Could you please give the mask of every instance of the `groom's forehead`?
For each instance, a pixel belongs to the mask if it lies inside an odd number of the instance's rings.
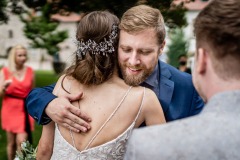
[[[154,48],[159,47],[158,40],[155,30],[151,29],[146,29],[136,32],[128,32],[124,30],[120,30],[119,41],[119,47],[130,47],[139,48],[150,49]]]
[[[120,30],[119,33],[119,38],[122,39],[127,37],[136,38],[140,36],[145,36],[146,38],[150,38],[149,37],[153,39],[157,39],[155,40],[159,39],[157,38],[157,34],[155,30],[151,28],[145,28],[147,29],[143,29],[138,31],[130,31]],[[144,38],[140,40],[144,41],[146,39]]]

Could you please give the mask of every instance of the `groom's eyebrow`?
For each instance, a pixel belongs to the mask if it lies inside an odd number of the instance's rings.
[[[119,48],[120,46],[123,47],[121,46],[125,47],[128,45],[122,44],[119,43]]]
[[[126,45],[120,45],[120,47],[129,47]]]

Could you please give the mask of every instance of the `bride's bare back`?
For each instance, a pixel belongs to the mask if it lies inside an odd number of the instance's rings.
[[[130,88],[130,86],[126,85],[123,80],[116,76],[113,76],[111,79],[100,85],[85,86],[81,84],[71,77],[66,77],[63,82],[63,86],[68,92],[73,93],[83,92],[84,96],[81,100],[73,103],[74,106],[81,108],[82,111],[92,117],[91,130],[86,133],[72,133],[72,137],[69,130],[63,127],[59,126],[60,131],[62,136],[66,139],[67,142],[73,146],[75,141],[76,148],[80,151],[83,151],[87,146],[91,139],[96,135],[96,137],[89,146],[88,148],[90,148],[101,145],[114,139],[124,132],[134,121],[141,106],[142,101],[143,97],[144,91],[143,87],[134,87]],[[62,78],[60,78],[53,92],[53,93],[57,95],[62,93],[60,92],[65,92],[61,85]],[[136,122],[135,127],[138,127],[144,120],[144,113],[141,113]],[[151,124],[156,124],[163,123],[164,119],[163,115],[159,115],[157,120]],[[148,96],[145,96],[145,100],[143,102],[143,108],[148,105],[146,103],[148,100],[150,90],[147,91]],[[97,135],[96,134],[110,116],[112,113],[113,115],[112,117]],[[161,107],[158,101],[158,109],[155,110],[161,114]],[[113,114],[114,111],[119,105],[119,109]],[[144,112],[147,109],[143,109]]]

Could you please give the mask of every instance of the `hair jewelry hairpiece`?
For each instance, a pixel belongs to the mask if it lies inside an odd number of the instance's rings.
[[[115,24],[114,23],[112,27],[111,34],[109,36],[109,40],[105,40],[107,39],[105,37],[103,42],[97,43],[93,40],[89,39],[88,41],[84,42],[83,41],[77,42],[77,55],[80,60],[82,57],[82,55],[84,55],[88,52],[90,52],[94,54],[102,54],[107,56],[108,53],[113,53],[115,51],[114,46],[114,40],[116,39],[118,31],[118,26]]]

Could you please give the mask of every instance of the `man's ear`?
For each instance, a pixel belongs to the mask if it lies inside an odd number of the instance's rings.
[[[195,60],[197,64],[196,70],[197,72],[203,74],[201,73],[205,73],[207,66],[207,62],[208,54],[206,50],[202,48],[198,48],[197,51],[197,57],[196,55]]]
[[[163,52],[163,50],[165,46],[166,42],[165,40],[164,40],[159,49],[159,57]]]

